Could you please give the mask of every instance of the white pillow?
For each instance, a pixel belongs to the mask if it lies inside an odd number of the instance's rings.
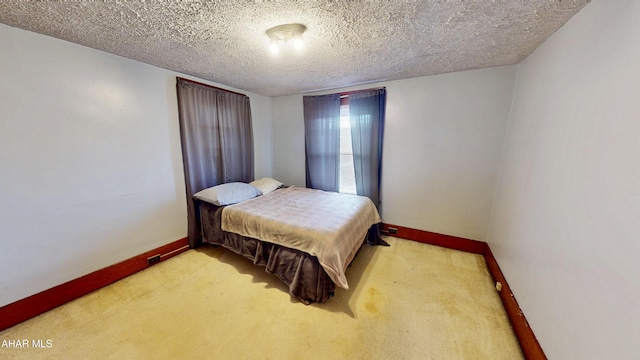
[[[239,182],[232,182],[211,187],[194,194],[195,198],[220,206],[233,204],[256,197],[257,196],[261,195],[260,191],[255,187],[245,183]]]
[[[261,193],[266,195],[267,194],[275,190],[284,184],[274,179],[264,177],[262,178],[254,181],[248,184],[253,186],[258,189]]]

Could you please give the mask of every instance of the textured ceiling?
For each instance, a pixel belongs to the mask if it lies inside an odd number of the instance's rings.
[[[495,0],[369,1],[216,1],[41,1],[3,0],[0,4],[0,22],[9,25],[62,39],[229,86],[269,96],[287,95],[360,84],[519,63],[590,0]],[[276,56],[269,52],[266,29],[285,23],[302,23],[308,27],[304,35],[305,47],[301,52],[287,47]]]

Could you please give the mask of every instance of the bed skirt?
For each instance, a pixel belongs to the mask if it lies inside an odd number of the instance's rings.
[[[221,230],[221,216],[223,207],[219,207],[205,202],[199,202],[203,243],[219,245],[251,260],[256,265],[264,266],[266,271],[275,275],[289,287],[289,293],[305,304],[309,304],[313,302],[325,302],[332,296],[336,286],[314,256],[297,250],[228,232]],[[370,229],[367,234],[363,234],[363,243],[367,240],[371,245],[379,244],[380,238],[377,224]]]

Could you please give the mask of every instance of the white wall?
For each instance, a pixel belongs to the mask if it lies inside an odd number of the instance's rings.
[[[387,109],[384,140],[382,180],[382,219],[387,223],[484,241],[487,232],[510,105],[516,67],[510,66],[401,80],[331,91],[336,92],[382,86],[387,87]],[[301,186],[305,186],[304,153],[304,132],[302,95],[273,98],[274,148],[274,176],[284,182]]]
[[[577,14],[519,66],[514,101],[489,238],[490,245],[538,339],[550,359],[637,359],[640,353],[640,196],[640,2],[632,0],[594,1]]]
[[[4,305],[186,236],[186,203],[177,113],[175,82],[176,73],[88,48],[0,24],[0,306]],[[251,98],[256,144],[256,176],[271,176],[271,98],[248,93]]]
[[[292,95],[290,96],[276,97],[272,98],[273,108],[273,173],[275,178],[288,185],[295,185],[303,187],[306,185],[305,176],[305,149],[303,110],[303,99],[302,95]]]
[[[272,121],[272,98],[240,90],[234,90],[245,94],[250,97],[254,142],[254,175],[256,179],[263,177],[271,177],[273,172],[273,158],[272,154],[273,150],[272,137],[273,126]],[[215,86],[221,87],[219,84]]]

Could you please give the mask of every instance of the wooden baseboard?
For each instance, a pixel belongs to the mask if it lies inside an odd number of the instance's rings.
[[[383,223],[380,230],[385,234],[429,244],[463,251],[478,254],[483,254],[487,244],[481,241],[473,240],[447,235],[421,230],[414,229],[390,224]],[[396,235],[389,232],[389,228],[397,230]]]
[[[519,342],[526,359],[535,360],[543,360],[547,358],[534,333],[528,323],[524,314],[520,308],[517,301],[508,284],[495,258],[492,253],[490,248],[487,244],[484,254],[483,254],[488,267],[489,271],[495,282],[499,282],[503,285],[499,294],[517,338]]]
[[[435,233],[427,231],[408,228],[400,226],[382,223],[381,230],[384,234],[401,238],[444,247],[467,252],[483,255],[487,264],[490,273],[495,282],[499,282],[503,285],[499,294],[502,302],[523,352],[526,359],[531,360],[547,359],[545,354],[536,337],[529,325],[514,296],[488,244],[484,242]],[[389,228],[397,230],[395,234],[389,233]]]
[[[0,307],[0,331],[52,309],[140,271],[150,266],[147,259],[159,255],[160,259],[154,264],[165,260],[189,249],[188,238],[184,238],[115,264],[46,290],[10,304]]]

